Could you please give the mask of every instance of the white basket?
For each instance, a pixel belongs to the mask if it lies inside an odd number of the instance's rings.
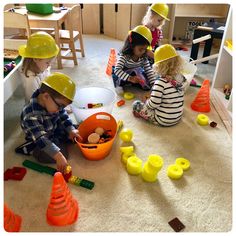
[[[181,73],[186,79],[187,81],[187,85],[185,87],[185,92],[189,86],[197,70],[197,66],[193,64],[192,63],[187,61],[188,60],[184,58],[184,62],[185,60],[183,67],[183,69]]]
[[[182,76],[183,74],[185,78],[186,78],[188,82],[192,82],[191,81],[195,74],[197,70],[197,67],[193,64],[192,64],[189,62],[185,62],[183,67]]]
[[[111,114],[116,100],[116,93],[111,90],[106,88],[98,87],[85,87],[77,90],[74,98],[74,102],[72,104],[72,110],[74,114],[77,121],[78,122],[80,122],[92,115],[99,112],[106,112],[110,114]],[[100,107],[96,108],[88,108],[88,104],[99,104],[97,103],[101,103],[104,104]]]

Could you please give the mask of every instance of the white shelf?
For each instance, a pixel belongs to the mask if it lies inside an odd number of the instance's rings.
[[[233,56],[233,52],[232,51],[229,47],[225,46],[223,47],[226,52],[232,57]]]
[[[198,4],[200,3],[194,4],[179,3],[175,4],[168,4],[170,5],[170,9],[169,14],[170,22],[167,23],[165,27],[168,27],[168,33],[169,43],[171,43],[174,35],[177,39],[180,37],[182,38],[186,36],[186,33],[189,22],[195,22],[199,23],[208,21],[211,18],[213,18],[220,22],[224,22],[227,17],[229,8],[229,4],[224,3],[218,4],[206,4],[208,3]],[[172,43],[176,44],[175,42]]]
[[[203,3],[205,4],[176,4],[175,15],[175,17],[182,17],[201,18],[225,18],[225,17],[227,14],[228,9],[228,5],[226,4],[209,4]]]
[[[215,18],[219,19],[224,18],[226,17],[221,15],[217,15],[211,14],[213,15],[209,14],[202,14],[200,13],[199,15],[187,14],[189,13],[179,14],[178,13],[174,16],[177,17],[184,17],[199,18]]]
[[[226,46],[225,43],[227,39],[232,39],[232,9],[230,9],[228,15],[224,33],[222,40],[221,46],[215,72],[211,89],[212,94],[211,95],[211,100],[216,110],[220,116],[224,124],[230,135],[232,134],[232,101],[233,103],[232,96],[232,87],[231,90],[231,94],[229,100],[226,99],[223,90],[225,84],[233,85],[232,80],[232,72],[233,68],[232,61],[232,57],[233,53],[231,49]]]
[[[223,106],[223,107],[228,108],[229,102],[230,101],[225,98],[225,95],[222,90],[224,89],[222,88],[214,88],[214,93],[218,100],[221,101],[221,102]]]

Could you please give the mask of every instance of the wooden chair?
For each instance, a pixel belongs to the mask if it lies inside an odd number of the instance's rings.
[[[5,32],[4,33],[4,38],[22,39],[26,39],[30,36],[31,32],[29,23],[28,16],[23,14],[12,12],[6,12],[8,11],[4,12],[4,28]],[[14,31],[14,35],[7,36],[7,32],[6,34],[7,29],[10,30],[17,29],[18,32]]]
[[[62,59],[73,60],[75,65],[78,65],[77,61],[76,52],[80,52],[83,58],[85,56],[84,49],[82,34],[81,10],[81,9],[80,5],[74,5],[71,9],[68,15],[68,18],[65,25],[65,29],[60,30],[59,32],[60,36],[59,40],[61,45],[62,45],[60,49],[63,51],[67,51],[66,52],[65,54],[61,56]],[[79,41],[80,45],[80,49],[75,47],[75,43],[78,39]],[[64,44],[68,44],[68,47],[65,47]],[[73,56],[68,56],[69,53],[73,54],[71,55]]]

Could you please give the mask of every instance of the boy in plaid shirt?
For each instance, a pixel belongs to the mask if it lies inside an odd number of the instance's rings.
[[[63,172],[65,168],[68,164],[66,158],[68,154],[65,145],[70,138],[72,140],[77,137],[80,138],[78,131],[73,125],[67,113],[64,108],[72,102],[75,92],[75,83],[67,76],[61,73],[53,73],[42,81],[41,87],[34,92],[29,102],[23,109],[21,116],[21,126],[26,135],[27,142],[16,148],[15,152],[27,155],[32,154],[39,162],[46,163],[55,163],[56,161],[58,171]]]

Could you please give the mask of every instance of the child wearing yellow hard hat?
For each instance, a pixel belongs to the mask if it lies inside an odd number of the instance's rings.
[[[150,90],[150,86],[154,83],[155,77],[149,62],[147,58],[146,51],[147,53],[147,48],[150,44],[152,40],[151,32],[148,28],[142,25],[139,25],[130,31],[126,39],[123,47],[120,53],[119,60],[118,58],[117,64],[114,69],[114,73],[112,75],[113,80],[116,91],[119,94],[123,93],[123,87],[127,85],[134,85],[139,87],[145,90]]]
[[[154,84],[151,91],[151,95],[149,99],[144,103],[138,100],[133,103],[133,112],[134,116],[142,118],[156,125],[165,126],[171,126],[175,125],[180,122],[183,114],[184,96],[184,88],[186,84],[186,80],[181,74],[182,69],[183,65],[183,60],[178,54],[173,46],[169,44],[166,44],[159,47],[155,50],[154,57],[154,62],[153,69],[157,75],[157,79]]]
[[[40,87],[41,81],[49,75],[50,75],[50,66],[53,60],[57,56],[59,49],[54,40],[52,36],[45,32],[36,32],[30,36],[28,40],[26,45],[21,45],[19,48],[19,55],[23,57],[23,64],[21,74],[24,90],[25,96],[25,100],[27,103],[30,99],[34,91]]]
[[[152,4],[148,9],[142,21],[142,24],[149,28],[152,34],[152,40],[150,50],[147,51],[148,56],[152,59],[152,63],[153,62],[154,56],[154,50],[159,46],[160,42],[163,37],[162,27],[164,26],[166,20],[169,21],[168,16],[169,8],[167,4],[159,3],[155,3],[157,4]]]
[[[64,172],[67,163],[68,154],[66,148],[66,144],[70,138],[72,140],[77,137],[80,138],[78,131],[73,125],[72,122],[64,108],[68,105],[72,103],[75,94],[76,88],[75,84],[70,77],[61,73],[53,73],[43,80],[39,89],[34,92],[28,104],[25,105],[21,114],[21,126],[25,134],[25,137],[27,142],[23,144],[15,149],[16,153],[27,155],[33,155],[39,162],[46,163],[56,163],[58,171]]]

